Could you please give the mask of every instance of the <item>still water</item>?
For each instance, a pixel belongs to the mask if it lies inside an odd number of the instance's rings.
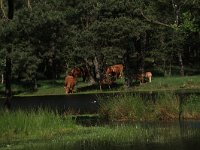
[[[75,142],[70,143],[67,139],[59,137],[53,140],[40,141],[34,140],[36,141],[30,141],[23,143],[17,142],[10,146],[8,145],[2,149],[10,149],[15,148],[13,149],[33,150],[31,149],[38,150],[67,150],[71,149],[84,150],[105,150],[109,149],[114,150],[123,150],[121,149],[128,150],[200,150],[200,121],[182,121],[180,122],[142,122],[132,123],[134,122],[124,123],[114,122],[108,125],[108,124],[104,125],[100,124],[92,126],[92,128],[104,127],[107,128],[113,128],[117,133],[119,129],[120,130],[124,130],[119,134],[115,134],[113,131],[113,140],[112,135],[108,135],[112,138],[107,138],[98,140],[93,140],[89,138],[81,139]],[[140,132],[131,132],[136,129]],[[127,135],[127,131],[131,133]],[[136,137],[132,134],[136,133]],[[88,135],[88,132],[84,133]],[[87,126],[86,128],[91,128]],[[123,131],[125,132],[123,136]]]

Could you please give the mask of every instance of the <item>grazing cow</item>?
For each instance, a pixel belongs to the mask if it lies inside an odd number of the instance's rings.
[[[71,73],[75,78],[79,78],[82,77],[84,82],[85,80],[86,82],[86,78],[88,77],[89,72],[87,68],[85,67],[75,67],[68,73]]]
[[[104,75],[103,78],[101,78],[99,82],[100,90],[102,90],[102,86],[104,85],[108,85],[109,89],[111,89],[111,87],[109,87],[113,84],[113,80],[112,77],[108,75]]]
[[[115,64],[117,65],[109,66],[106,70],[106,74],[111,76],[115,76],[116,80],[118,78],[122,78],[123,76],[123,72],[124,66],[121,64]]]
[[[140,81],[140,84],[146,82],[146,81],[151,82],[152,77],[152,73],[150,72],[144,72],[146,73],[141,73],[143,74],[139,73],[134,76],[134,78],[136,81]]]
[[[145,74],[145,78],[149,81],[147,82],[151,82],[152,78],[152,73],[150,72],[146,72]]]
[[[73,76],[70,74],[66,76],[65,79],[65,86],[64,86],[66,94],[73,93],[76,82],[74,76]]]
[[[135,80],[140,82],[141,83],[139,84],[144,83],[144,73],[140,74],[142,73],[139,73],[135,75],[134,78]]]

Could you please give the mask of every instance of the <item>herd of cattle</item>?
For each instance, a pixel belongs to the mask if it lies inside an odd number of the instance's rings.
[[[70,71],[69,72],[65,78],[65,81],[64,86],[66,94],[73,93],[76,83],[77,78],[78,78],[82,77],[84,82],[85,81],[89,78],[89,72],[86,67],[75,67]],[[101,91],[102,89],[102,85],[108,85],[110,89],[110,86],[117,80],[115,79],[122,78],[123,76],[124,66],[121,64],[118,64],[110,66],[105,69],[105,74],[101,78],[99,81],[99,85]],[[145,81],[150,82],[151,82],[152,78],[152,73],[150,72],[147,72],[143,73],[134,75],[134,80],[141,82],[139,83],[144,83]]]

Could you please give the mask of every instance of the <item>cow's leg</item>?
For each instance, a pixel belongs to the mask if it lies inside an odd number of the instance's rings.
[[[81,77],[83,78],[83,82],[86,82],[86,76],[84,75]]]
[[[68,87],[64,86],[65,92],[67,95],[67,88]]]
[[[100,90],[102,90],[101,84],[100,86]]]
[[[68,87],[64,87],[66,91],[65,92],[67,96],[70,92],[70,88]]]
[[[149,81],[151,84],[151,77],[149,77]]]
[[[123,72],[120,72],[120,78],[124,77],[123,76]]]

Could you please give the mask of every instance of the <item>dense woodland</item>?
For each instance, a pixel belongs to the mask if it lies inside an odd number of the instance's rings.
[[[131,84],[131,76],[137,72],[152,71],[154,75],[168,76],[173,75],[190,75],[199,73],[200,65],[200,0],[153,0],[149,1],[143,0],[14,0],[14,15],[11,20],[7,14],[8,10],[7,0],[0,0],[0,73],[5,75],[7,66],[11,64],[5,61],[9,58],[11,61],[12,82],[17,81],[34,86],[39,79],[58,79],[64,76],[68,70],[75,66],[80,66],[84,65],[89,68],[91,77],[89,82],[95,82],[103,74],[105,66],[122,63],[125,67],[124,73],[125,75],[125,84],[128,88]]]

